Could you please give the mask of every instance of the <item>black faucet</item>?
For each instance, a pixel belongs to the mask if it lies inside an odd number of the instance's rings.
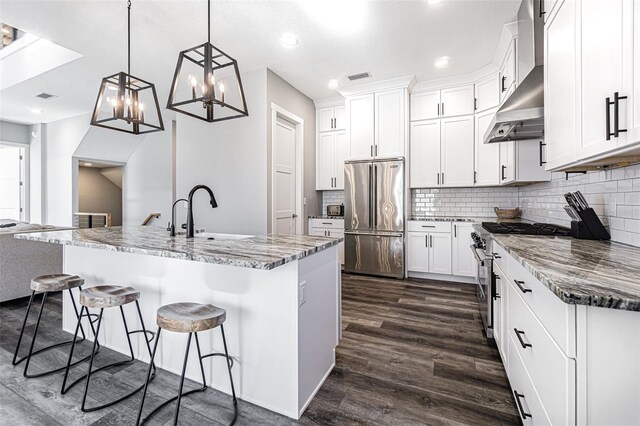
[[[193,187],[188,196],[188,206],[187,227],[187,231],[186,238],[194,238],[194,226],[192,205],[193,203],[193,196],[196,191],[200,189],[204,189],[209,193],[211,206],[214,208],[218,207],[216,200],[212,191],[210,188],[204,185],[197,185]]]
[[[178,203],[182,201],[187,202],[189,200],[182,198],[177,200],[173,203],[172,209],[172,213],[171,222],[168,227],[166,231],[170,231],[170,235],[171,237],[175,237],[176,233],[175,232],[175,208]]]

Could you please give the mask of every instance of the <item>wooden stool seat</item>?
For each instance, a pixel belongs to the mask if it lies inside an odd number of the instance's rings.
[[[138,300],[140,296],[140,292],[132,287],[128,287],[111,285],[100,285],[91,288],[83,289],[80,293],[80,304],[89,308],[107,308],[121,306]]]
[[[39,292],[53,292],[66,290],[78,287],[84,285],[84,280],[76,275],[62,274],[50,274],[39,276],[31,280],[31,290]]]
[[[187,333],[198,332],[214,328],[222,324],[226,318],[226,311],[210,304],[203,304],[186,302],[166,305],[159,308],[157,312],[157,326],[163,329],[175,332]]]

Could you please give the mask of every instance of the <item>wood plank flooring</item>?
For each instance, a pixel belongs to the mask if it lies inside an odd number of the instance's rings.
[[[396,280],[343,274],[343,338],[337,350],[336,366],[298,423],[243,401],[239,403],[240,413],[236,425],[501,425],[521,424],[497,349],[488,345],[482,331],[473,285],[420,280]],[[0,304],[0,424],[23,425],[133,425],[139,400],[137,395],[114,407],[91,413],[82,413],[78,407],[82,392],[79,386],[60,396],[61,374],[25,380],[21,367],[11,367],[11,359],[26,306],[26,300]],[[213,390],[183,398],[180,421],[185,425],[227,424],[232,415],[229,396]],[[90,390],[89,403],[97,403],[96,398],[110,398],[137,387],[146,371],[145,364],[137,362],[100,375]],[[60,298],[48,298],[36,346],[70,338],[61,328]],[[163,370],[158,374],[147,400],[151,407],[176,393],[178,377]],[[31,361],[34,369],[64,364],[68,346]],[[150,424],[172,424],[174,405],[160,411]],[[103,348],[100,365],[123,359],[123,355]],[[80,345],[79,356],[88,353],[89,345]],[[26,331],[32,333],[35,322],[35,314]],[[198,386],[190,381],[184,387],[190,389]]]

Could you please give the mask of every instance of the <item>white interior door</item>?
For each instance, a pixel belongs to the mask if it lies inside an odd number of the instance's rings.
[[[0,219],[4,219],[21,220],[22,194],[21,180],[22,170],[22,160],[21,158],[22,148],[14,147],[6,147],[0,146]]]
[[[275,225],[273,232],[279,234],[292,234],[296,233],[296,222],[298,219],[296,213],[296,198],[295,194],[296,182],[296,134],[295,126],[282,119],[278,118],[276,122],[276,129],[273,140],[273,161],[274,177],[273,216],[275,219]]]

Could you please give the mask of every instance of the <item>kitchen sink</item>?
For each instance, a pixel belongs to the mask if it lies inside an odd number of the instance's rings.
[[[217,241],[228,241],[245,239],[253,237],[252,235],[231,234],[217,233],[201,232],[203,233],[196,233],[194,238],[199,239],[203,239]]]

